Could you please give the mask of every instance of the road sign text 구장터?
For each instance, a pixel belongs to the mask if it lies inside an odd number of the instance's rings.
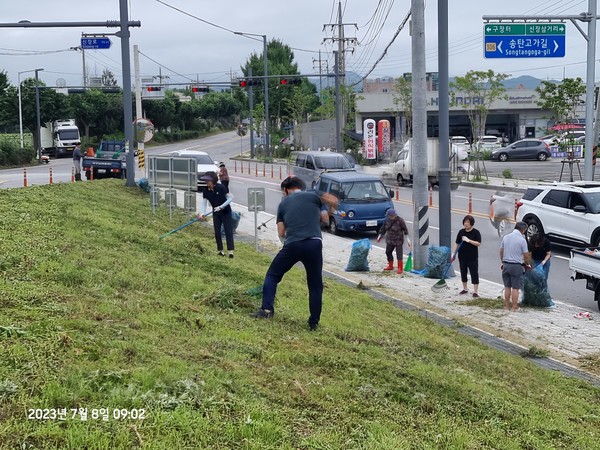
[[[565,23],[524,23],[514,24],[490,23],[484,25],[484,58],[533,58],[564,57],[566,48]]]

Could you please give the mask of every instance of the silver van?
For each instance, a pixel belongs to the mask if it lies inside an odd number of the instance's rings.
[[[353,170],[352,166],[342,154],[328,151],[296,151],[291,153],[290,166],[288,172],[298,177],[304,181],[308,188],[314,189],[316,181],[320,174],[325,171],[342,170]]]

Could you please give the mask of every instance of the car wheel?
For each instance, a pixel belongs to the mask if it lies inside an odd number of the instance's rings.
[[[540,161],[546,161],[548,159],[548,155],[545,153],[542,152],[538,154],[537,159]]]
[[[330,217],[329,224],[329,230],[331,234],[338,235],[340,234],[340,231],[337,226],[335,219],[332,217]]]
[[[498,156],[498,160],[502,162],[504,162],[508,161],[509,158],[507,153],[500,153]]]
[[[538,218],[534,217],[525,220],[528,226],[526,233],[526,236],[528,239],[532,236],[536,234],[543,234],[544,232],[543,227],[541,223]]]

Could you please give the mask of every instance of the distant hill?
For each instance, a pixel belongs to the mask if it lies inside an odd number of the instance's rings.
[[[346,85],[353,85],[357,82],[356,86],[353,86],[353,90],[356,92],[362,92],[362,76],[357,74],[353,72],[346,72]],[[334,77],[329,77],[324,79],[323,77],[322,84],[323,89],[335,86],[335,81]],[[319,90],[319,81],[318,78],[308,79],[315,84],[318,92]]]

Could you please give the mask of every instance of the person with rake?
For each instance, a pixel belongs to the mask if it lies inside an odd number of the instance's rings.
[[[473,292],[472,297],[479,298],[478,289],[479,282],[478,265],[478,248],[481,244],[481,235],[479,231],[474,228],[475,218],[471,215],[466,215],[463,219],[463,224],[464,228],[457,233],[454,249],[452,255],[451,262],[453,262],[458,255],[462,283],[463,287],[459,294],[463,295],[468,293],[468,273],[470,273],[471,279],[473,286]]]
[[[386,248],[385,250],[388,264],[383,270],[390,271],[394,269],[393,251],[395,250],[398,263],[397,274],[403,274],[403,245],[406,237],[409,249],[411,248],[410,240],[408,238],[408,229],[404,220],[404,219],[399,216],[394,209],[389,209],[386,213],[386,219],[380,230],[377,238],[377,242],[380,242],[384,234],[386,238]]]

